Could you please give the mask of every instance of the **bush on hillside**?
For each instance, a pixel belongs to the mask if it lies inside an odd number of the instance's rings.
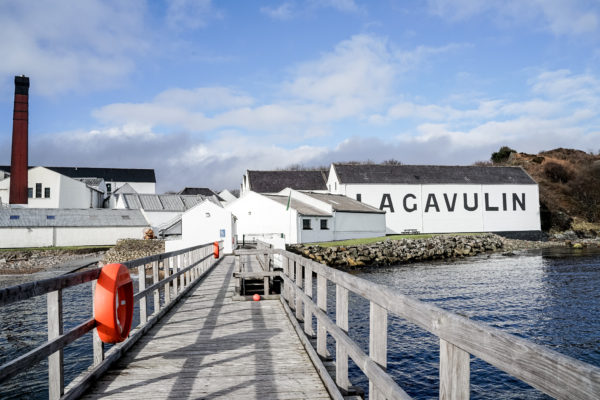
[[[595,171],[591,167],[583,170],[573,179],[569,182],[569,186],[576,200],[578,200],[585,218],[591,222],[600,222],[600,176],[594,173]]]
[[[511,153],[516,153],[516,150],[513,149],[507,146],[504,146],[500,148],[498,152],[496,152],[492,153],[491,157],[491,161],[494,163],[500,163],[506,161],[507,161],[510,156]]]
[[[550,162],[545,163],[543,169],[545,175],[553,182],[559,182],[566,183],[573,178],[573,174],[568,168],[563,165],[552,161],[548,161]]]

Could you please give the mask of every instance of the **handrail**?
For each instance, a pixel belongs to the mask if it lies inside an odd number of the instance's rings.
[[[317,352],[324,358],[327,354],[325,338],[328,332],[336,341],[336,354],[342,354],[342,358],[350,356],[370,380],[371,398],[404,398],[405,393],[398,387],[380,376],[386,366],[387,338],[387,313],[389,312],[417,325],[440,338],[440,398],[468,398],[470,379],[469,354],[473,355],[555,398],[584,399],[597,398],[600,393],[600,368],[583,362],[489,326],[452,313],[435,306],[398,293],[386,286],[368,281],[283,250],[260,250],[261,253],[277,254],[283,257],[284,298],[296,312],[296,317],[305,321],[305,331],[311,330],[312,314],[317,318]],[[368,357],[347,337],[348,290],[370,301],[370,353]],[[326,293],[328,280],[336,285],[336,324],[326,314]],[[336,383],[343,389],[347,389],[348,383],[347,360],[336,357]],[[312,273],[317,274],[317,305],[313,300]],[[303,285],[303,276],[307,282]]]
[[[49,398],[54,399],[62,397],[75,397],[84,391],[86,386],[90,384],[93,376],[106,369],[149,328],[161,317],[200,279],[219,261],[212,259],[213,242],[184,249],[123,262],[128,269],[138,268],[138,291],[134,296],[134,302],[139,302],[140,323],[125,341],[113,347],[105,358],[103,346],[96,332],[96,320],[91,318],[63,334],[62,301],[62,289],[97,280],[101,268],[68,274],[57,277],[5,288],[0,290],[0,306],[46,294],[48,298],[48,341],[28,352],[0,366],[0,382],[10,379],[32,365],[48,357],[49,371]],[[63,372],[63,348],[92,330],[94,331],[93,343],[94,355],[94,364],[92,370],[82,373],[69,387],[65,395]],[[149,320],[146,308],[147,297],[154,293],[154,313]],[[147,270],[151,266],[153,284],[146,288]],[[159,261],[163,266],[165,275],[163,279],[159,279]],[[160,290],[164,291],[164,298],[161,305]],[[174,286],[171,294],[170,282]],[[218,247],[223,248],[222,240]],[[172,266],[173,273],[169,272]]]

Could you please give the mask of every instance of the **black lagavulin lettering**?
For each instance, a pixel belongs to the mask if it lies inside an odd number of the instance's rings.
[[[385,208],[389,208],[391,213],[394,213],[394,209],[390,194],[383,194],[379,209],[382,210]]]

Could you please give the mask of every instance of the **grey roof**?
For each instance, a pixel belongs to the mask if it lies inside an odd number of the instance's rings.
[[[106,209],[55,209],[27,208],[2,208],[0,211],[0,227],[104,227],[126,226],[134,227],[138,226],[143,227],[149,225],[140,210]]]
[[[310,205],[296,199],[292,196],[290,203],[290,207],[296,210],[300,214],[306,216],[331,216],[331,214],[323,211]],[[273,195],[266,195],[264,196],[279,203],[287,206],[288,196]]]
[[[123,194],[127,193],[134,194],[138,192],[128,183],[126,183],[114,191],[112,192],[115,194]]]
[[[205,197],[216,196],[219,201],[225,201],[219,195],[212,190],[208,188],[188,187],[186,187],[177,194],[184,195],[201,195]]]
[[[204,200],[203,196],[189,196],[169,194],[136,194],[124,193],[122,195],[127,209],[143,209],[146,211],[176,211],[180,212],[185,211],[191,208]]]
[[[339,195],[324,193],[303,192],[304,194],[331,205],[334,210],[338,212],[370,213],[378,213],[383,214],[386,212],[376,208],[343,195]]]
[[[417,165],[344,164],[333,163],[335,171],[342,184],[537,184],[521,167],[451,166]]]
[[[291,188],[297,190],[327,190],[326,184],[327,180],[327,171],[322,170],[298,171],[255,171],[247,170],[247,176],[250,190],[260,193],[277,193],[286,188]]]
[[[46,166],[46,168],[75,179],[78,178],[84,178],[95,177],[102,178],[108,182],[140,182],[155,183],[156,181],[154,169],[113,168],[74,167],[50,167]],[[10,166],[0,166],[0,169],[10,173]],[[33,168],[31,165],[29,168]]]

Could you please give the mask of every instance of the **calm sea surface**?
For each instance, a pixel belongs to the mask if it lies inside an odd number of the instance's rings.
[[[509,257],[496,254],[452,262],[423,263],[382,268],[356,274],[361,277],[394,288],[398,291],[530,340],[593,365],[600,366],[600,251],[576,251],[559,249],[530,252]],[[417,327],[391,315],[389,321],[388,344],[388,370],[403,389],[417,399],[438,398],[439,340]],[[42,296],[0,308],[0,365],[32,349],[47,340],[46,299]],[[471,358],[471,398],[504,399],[542,399],[546,397],[535,390],[511,378],[480,360]],[[0,398],[47,398],[47,366],[45,362],[0,385]],[[86,320],[91,314],[91,285],[87,284],[64,290],[65,331]],[[87,335],[65,348],[65,379],[67,384],[92,362],[91,335]],[[350,334],[367,352],[368,348],[368,302],[350,294]],[[351,379],[353,383],[368,388],[368,381],[351,362]],[[30,280],[31,276],[0,277],[0,288]],[[331,312],[335,310],[334,298],[328,302]],[[36,276],[41,279],[49,276]]]

